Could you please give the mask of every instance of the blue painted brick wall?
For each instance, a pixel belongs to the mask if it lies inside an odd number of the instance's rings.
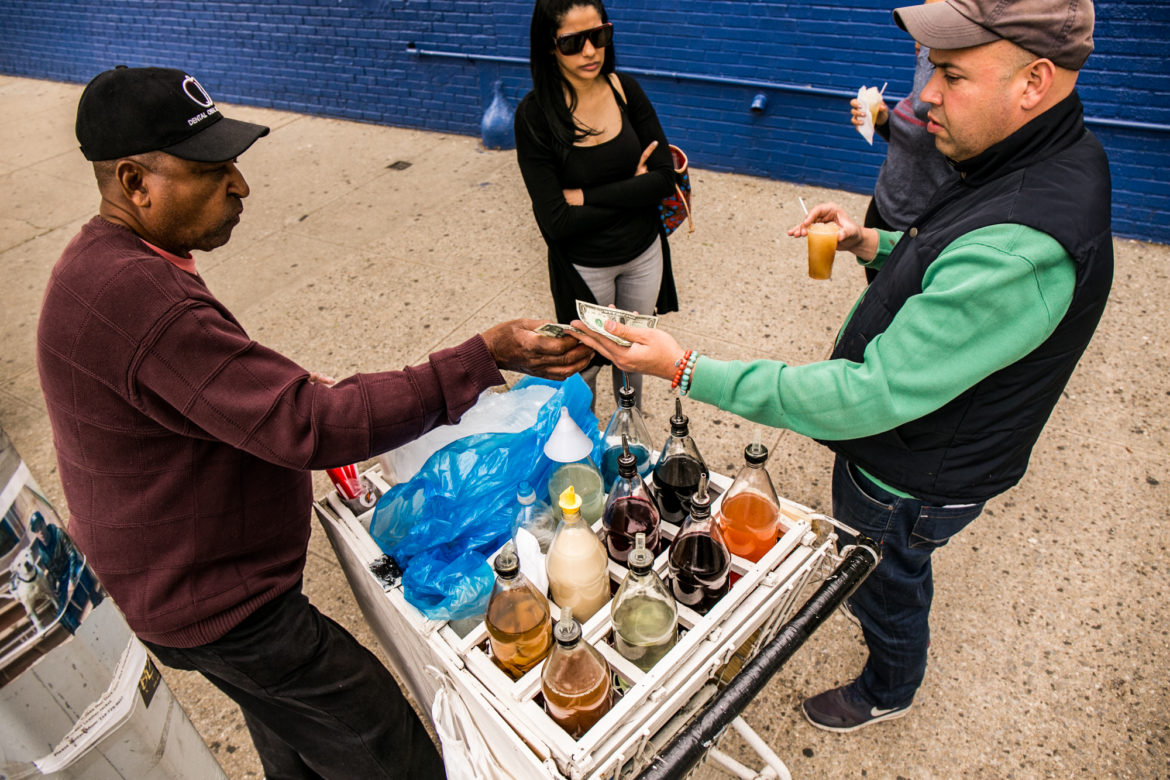
[[[0,73],[81,83],[114,64],[174,66],[193,72],[218,100],[394,125],[476,135],[496,78],[514,104],[531,87],[526,65],[486,61],[482,57],[526,58],[531,0],[267,0],[263,2],[156,0],[7,0],[0,4]],[[890,10],[901,2],[857,0],[842,2],[748,2],[741,0],[614,0],[606,5],[618,31],[614,46],[619,68],[708,76],[747,84],[708,83],[663,76],[640,75],[671,140],[686,148],[695,166],[865,192],[871,189],[885,150],[880,141],[868,147],[847,122],[847,96],[861,86],[889,82],[887,96],[900,97],[908,91],[913,73],[913,44],[892,22]],[[1080,78],[1080,89],[1090,126],[1109,152],[1114,182],[1114,225],[1116,234],[1170,243],[1170,5],[1165,0],[1098,0],[1096,50]],[[412,43],[417,49],[466,54],[482,59],[451,59],[410,53]],[[755,93],[764,91],[769,103],[763,115],[748,111]],[[812,89],[760,88],[759,83]],[[1150,127],[1118,126],[1109,122],[1142,123]]]

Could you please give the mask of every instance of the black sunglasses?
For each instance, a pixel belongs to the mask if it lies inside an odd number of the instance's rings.
[[[613,36],[613,23],[606,23],[597,27],[579,32],[563,35],[554,39],[554,44],[560,53],[567,56],[575,55],[581,52],[587,39],[596,49],[605,48],[611,44]]]

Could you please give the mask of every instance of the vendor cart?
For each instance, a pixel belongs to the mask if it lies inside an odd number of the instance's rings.
[[[876,549],[865,541],[838,557],[835,521],[795,502],[781,499],[787,531],[758,563],[733,556],[732,571],[738,578],[727,593],[706,616],[679,605],[680,637],[675,647],[647,673],[640,670],[613,650],[609,608],[602,608],[583,625],[583,635],[609,662],[621,693],[610,712],[576,741],[554,723],[541,707],[540,665],[515,682],[491,660],[486,627],[478,620],[453,623],[429,620],[405,600],[400,586],[387,587],[369,568],[383,554],[368,532],[373,510],[357,513],[334,491],[315,502],[314,509],[334,548],[363,613],[382,646],[398,679],[435,723],[449,768],[461,765],[469,778],[555,778],[679,777],[706,755],[741,777],[788,777],[784,764],[738,715],[780,666],[878,563]],[[728,724],[737,730],[768,766],[761,774],[746,768],[712,747]],[[378,466],[362,475],[379,493],[390,489]],[[616,591],[627,570],[610,560],[610,574]],[[728,478],[713,473],[711,483],[719,491],[729,486]],[[679,527],[663,522],[662,536],[673,539]],[[655,571],[665,576],[666,552],[656,558]]]

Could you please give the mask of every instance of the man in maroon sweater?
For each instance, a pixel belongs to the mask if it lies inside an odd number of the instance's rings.
[[[101,197],[100,211],[70,243],[53,270],[39,318],[37,357],[74,538],[139,637],[170,667],[198,670],[240,705],[268,777],[441,777],[442,763],[423,726],[382,664],[340,627],[319,613],[300,592],[310,530],[311,470],[349,464],[410,441],[436,426],[456,422],[486,388],[503,383],[499,367],[560,379],[583,369],[593,353],[573,340],[537,336],[533,320],[508,321],[403,371],[355,375],[339,382],[322,381],[289,359],[253,341],[199,277],[190,250],[212,250],[227,243],[250,191],[235,160],[269,128],[225,118],[196,80],[180,70],[119,67],[96,76],[79,101],[76,130],[84,156],[93,162]]]

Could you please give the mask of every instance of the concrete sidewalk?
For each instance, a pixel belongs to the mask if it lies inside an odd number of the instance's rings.
[[[931,659],[925,684],[907,717],[848,736],[809,727],[797,710],[802,698],[854,677],[865,657],[860,632],[838,615],[817,632],[745,714],[797,777],[1149,777],[1170,775],[1170,695],[1166,683],[1170,517],[1170,342],[1162,325],[1170,312],[1170,247],[1118,239],[1116,281],[1103,322],[1035,451],[1029,473],[1018,487],[993,501],[980,519],[935,556],[936,586]],[[366,125],[228,105],[226,115],[269,124],[273,131],[240,159],[251,188],[242,221],[228,246],[197,258],[201,274],[254,337],[314,370],[337,376],[402,367],[506,318],[552,316],[545,253],[512,152],[486,152],[475,138]],[[693,170],[697,229],[671,238],[682,310],[660,322],[685,345],[718,358],[773,358],[801,364],[821,357],[865,280],[840,254],[832,282],[812,282],[805,274],[804,245],[783,233],[801,217],[797,194],[810,203],[832,198],[860,218],[867,197],[705,170]],[[80,86],[0,76],[0,305],[4,322],[0,369],[0,422],[59,512],[66,513],[34,362],[35,323],[48,272],[66,243],[97,208],[96,186],[72,134]],[[229,777],[259,778],[262,772],[236,707],[195,674],[163,672]],[[782,495],[829,512],[830,454],[808,439],[767,429],[771,474]],[[313,602],[376,649],[323,532],[315,526],[305,587]],[[691,429],[711,469],[733,474],[755,426],[732,415],[690,402]],[[666,382],[647,380],[645,400],[651,432],[665,437],[673,398]],[[759,765],[735,735],[720,746],[740,760]],[[606,420],[614,406],[605,380],[597,413]],[[708,765],[696,777],[722,777]],[[318,474],[318,495],[329,484]]]

